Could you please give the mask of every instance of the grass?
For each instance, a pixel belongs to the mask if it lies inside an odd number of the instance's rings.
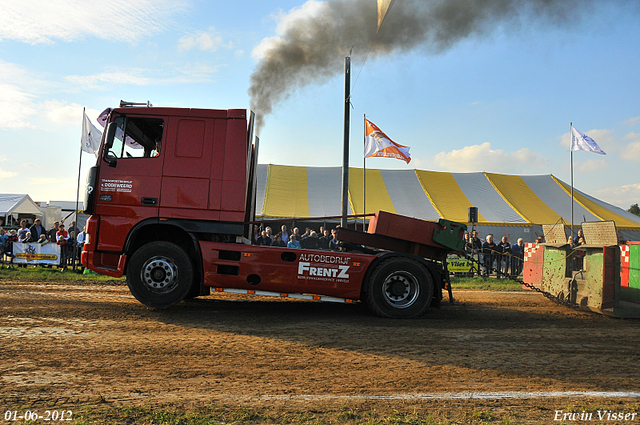
[[[401,412],[391,408],[381,411],[374,408],[356,409],[346,408],[338,409],[332,408],[316,410],[274,410],[262,407],[235,407],[210,405],[201,407],[188,411],[182,408],[162,407],[141,407],[113,405],[109,406],[87,406],[74,409],[73,424],[79,425],[110,424],[165,425],[190,425],[223,424],[228,425],[261,424],[321,425],[326,424],[389,425],[425,425],[474,424],[513,423],[508,420],[501,421],[488,411],[455,411],[453,415],[438,412],[430,413],[425,411]]]
[[[520,291],[524,290],[521,282],[509,279],[501,279],[491,278],[476,277],[472,278],[451,278],[453,290],[475,290],[498,291]]]
[[[0,269],[0,282],[5,281],[43,282],[81,283],[96,282],[105,282],[124,283],[124,278],[118,279],[97,274],[83,274],[76,272],[69,268],[64,270],[54,267],[49,268],[38,266],[33,266],[19,267],[15,265],[9,268],[5,266]]]
[[[123,278],[118,279],[93,273],[91,274],[82,274],[74,272],[71,268],[63,271],[55,267],[48,268],[37,266],[18,267],[14,265],[12,268],[0,267],[0,281],[52,282],[71,283],[105,282],[124,283],[125,279]],[[475,290],[498,291],[522,291],[522,284],[514,280],[476,277],[474,278],[452,278],[452,286],[454,290]]]

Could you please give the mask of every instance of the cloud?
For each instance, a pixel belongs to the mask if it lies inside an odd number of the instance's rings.
[[[146,36],[161,32],[171,25],[172,16],[183,11],[186,7],[185,0],[112,0],[108,3],[95,0],[69,0],[62,2],[54,2],[42,0],[3,2],[2,11],[0,15],[0,40],[7,39],[33,44],[52,43],[56,40],[71,41],[80,39],[88,35],[102,39],[130,42],[136,41]]]
[[[56,100],[48,100],[43,102],[42,107],[42,115],[46,116],[51,121],[54,123],[68,125],[78,125],[81,123],[83,106],[75,103],[70,104]],[[88,111],[87,115],[92,116]],[[95,114],[96,118],[97,114]]]
[[[126,84],[142,86],[148,85],[152,83],[152,79],[143,75],[145,71],[142,69],[132,68],[126,71],[108,72],[104,72],[92,75],[83,76],[75,75],[65,77],[66,80],[74,84],[82,86],[86,88],[96,89],[102,86],[106,87],[115,84]]]
[[[632,204],[640,202],[640,183],[633,183],[635,184],[630,184],[598,190],[593,193],[595,197],[609,203],[620,206],[621,208],[626,209]]]
[[[29,184],[32,185],[52,185],[73,182],[73,179],[67,178],[45,177],[31,177]]]
[[[181,75],[170,78],[165,81],[167,83],[183,83],[206,82],[211,81],[212,75],[218,72],[218,68],[219,67],[201,63],[189,63],[175,70]]]
[[[218,67],[200,63],[190,63],[174,69],[161,71],[154,69],[133,68],[111,72],[109,71],[91,75],[73,75],[65,77],[66,80],[81,88],[86,89],[98,90],[102,88],[109,88],[114,85],[130,85],[139,86],[160,85],[205,82],[211,81],[212,75],[218,72]]]
[[[49,100],[39,101],[40,97],[52,84],[32,76],[29,71],[14,64],[0,61],[0,94],[0,118],[0,129],[34,128],[41,124],[34,124],[33,118],[37,117],[40,123],[43,116],[53,123],[78,125],[81,121],[82,106],[77,104],[70,104],[53,99]]]
[[[30,126],[28,118],[38,110],[34,105],[35,94],[42,89],[46,84],[36,78],[32,77],[28,71],[17,65],[0,60],[0,93],[3,93],[0,97],[0,128],[21,128]]]
[[[17,175],[19,173],[7,171],[0,169],[0,179],[4,179],[13,177]]]
[[[633,160],[635,161],[640,160],[640,134],[633,132],[631,132],[624,137],[623,136],[623,140],[630,141],[623,149],[624,149],[622,157],[627,160]]]
[[[436,155],[432,162],[437,168],[449,171],[466,172],[488,171],[493,172],[518,174],[522,173],[524,169],[536,168],[540,169],[546,167],[547,162],[539,153],[530,151],[528,148],[522,148],[516,151],[508,152],[501,149],[492,150],[489,141],[479,145],[468,146],[458,150],[453,150],[449,152],[441,152]]]
[[[624,121],[624,123],[630,126],[633,126],[637,124],[640,120],[640,116],[636,117],[634,117]]]
[[[577,167],[578,170],[584,172],[592,172],[606,167],[608,164],[607,160],[603,159],[590,159],[581,163]]]
[[[223,38],[216,34],[214,29],[210,28],[209,32],[201,32],[195,35],[187,36],[182,37],[179,41],[178,48],[180,52],[196,49],[203,51],[215,52],[221,47],[229,47],[223,45]]]

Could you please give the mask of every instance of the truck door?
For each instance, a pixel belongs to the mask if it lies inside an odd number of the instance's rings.
[[[102,154],[100,170],[96,184],[96,213],[101,216],[101,229],[98,244],[98,250],[120,250],[129,230],[123,227],[127,223],[158,216],[162,179],[164,128],[164,119],[155,117],[140,117],[122,116],[116,118],[109,126],[116,126],[112,141],[106,139]]]

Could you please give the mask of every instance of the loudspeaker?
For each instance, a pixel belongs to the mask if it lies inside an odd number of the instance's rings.
[[[469,217],[468,222],[471,223],[477,223],[478,221],[478,208],[476,207],[469,207]]]

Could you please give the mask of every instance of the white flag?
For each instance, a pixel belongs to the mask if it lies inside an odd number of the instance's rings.
[[[592,138],[585,134],[578,131],[576,128],[572,127],[572,135],[571,150],[576,151],[580,150],[592,152],[603,155],[607,155],[597,144]]]
[[[82,151],[92,154],[97,156],[99,151],[100,143],[102,137],[102,133],[92,124],[84,111],[83,112],[83,116],[82,135],[81,139],[82,147]]]

